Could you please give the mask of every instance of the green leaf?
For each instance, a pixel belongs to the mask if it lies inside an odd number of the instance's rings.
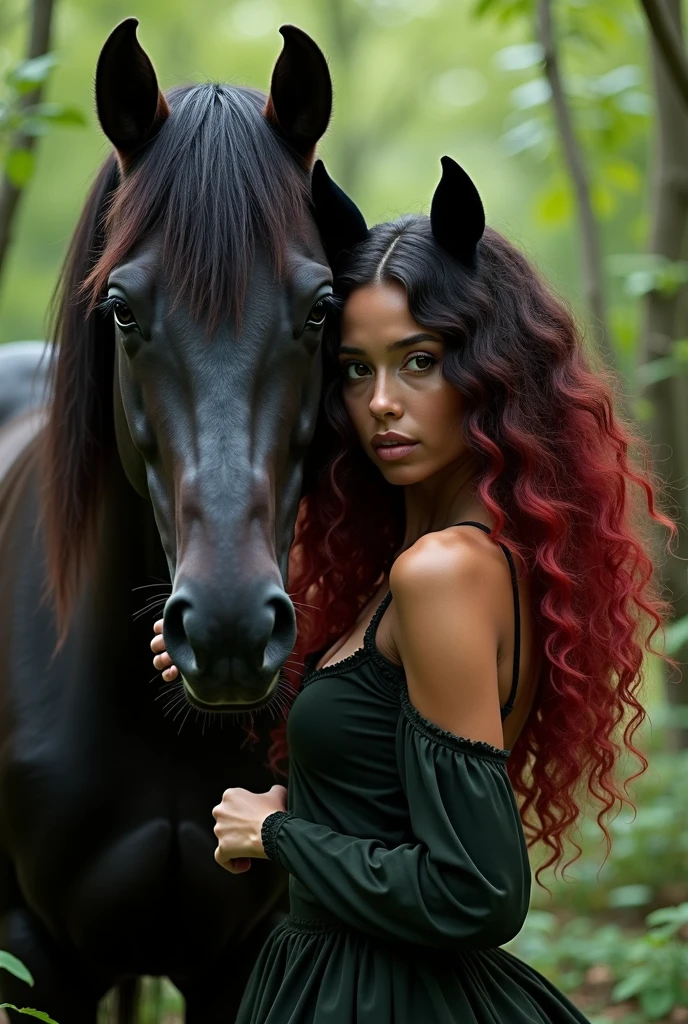
[[[656,272],[649,270],[638,270],[628,275],[626,282],[626,290],[629,295],[636,297],[640,297],[650,293],[656,288],[657,278]]]
[[[599,95],[608,96],[616,94],[622,91],[639,85],[643,79],[643,73],[641,68],[635,65],[625,65],[614,69],[604,74],[595,81],[595,90]]]
[[[653,722],[664,728],[670,727],[677,728],[688,728],[688,705],[670,705],[659,705],[653,709],[652,718]],[[686,836],[686,846],[688,849],[688,836]]]
[[[24,113],[26,117],[35,118],[66,126],[86,126],[88,122],[83,112],[79,108],[56,103],[42,103],[33,105],[25,109]]]
[[[519,109],[528,109],[548,103],[551,97],[551,89],[548,82],[543,78],[535,78],[530,81],[522,84],[511,91],[510,96],[513,105]]]
[[[673,657],[688,641],[688,616],[684,616],[666,626],[665,631],[665,636],[666,640],[665,645],[666,653]]]
[[[614,1002],[622,1001],[638,994],[653,979],[653,972],[650,966],[646,965],[641,967],[631,970],[629,974],[615,985],[612,990],[611,997]]]
[[[6,951],[0,950],[0,968],[6,970],[18,979],[27,983],[28,985],[33,986],[34,980],[29,970],[18,958]]]
[[[35,158],[31,151],[23,149],[14,149],[9,152],[5,161],[5,173],[12,184],[18,189],[23,188],[28,182],[33,174],[35,163]]]
[[[532,42],[509,46],[497,51],[493,57],[493,63],[501,70],[507,71],[528,69],[541,63],[544,56],[543,47],[538,43]]]
[[[7,76],[7,83],[14,87],[19,94],[30,92],[39,85],[45,82],[50,72],[57,62],[57,56],[51,52],[23,62],[11,69]]]
[[[642,1008],[649,1016],[651,1020],[656,1020],[667,1015],[673,1007],[675,1002],[674,993],[668,988],[654,988],[642,992],[640,996],[640,1001]]]
[[[647,915],[645,920],[648,925],[657,926],[664,924],[670,924],[674,926],[676,930],[688,924],[688,901],[676,906],[665,907],[659,908]],[[688,623],[688,616],[678,621]],[[688,711],[688,707],[684,710]]]
[[[635,379],[637,386],[644,388],[676,375],[678,367],[676,362],[672,356],[665,356],[656,358],[647,363],[639,365],[636,369]]]
[[[659,254],[652,253],[616,254],[607,258],[606,264],[611,274],[625,278],[626,292],[637,297],[654,291],[667,296],[674,295],[682,285],[688,282],[688,260],[671,260]]]
[[[34,118],[21,118],[19,126],[24,134],[34,137],[39,137],[47,135],[50,129],[50,125],[44,121]]]
[[[532,14],[532,6],[533,0],[477,0],[473,9],[473,15],[479,18],[489,14],[495,16],[504,23],[509,21],[516,17]]]
[[[545,130],[541,122],[533,117],[507,130],[502,136],[502,144],[509,154],[513,155],[544,142],[546,138]]]
[[[24,1015],[29,1015],[42,1021],[46,1024],[59,1024],[46,1013],[35,1009],[26,1007],[20,1008],[12,1004],[4,1003],[0,1004],[0,1008],[13,1010]]]
[[[650,886],[639,884],[631,884],[611,889],[608,894],[608,906],[617,908],[624,907],[639,907],[651,903],[653,895],[653,891]]]

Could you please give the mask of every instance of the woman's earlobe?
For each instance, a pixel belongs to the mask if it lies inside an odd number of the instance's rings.
[[[485,228],[485,216],[482,201],[475,185],[464,169],[449,156],[442,156],[441,161],[443,174],[433,196],[430,216],[432,232],[437,242],[457,260],[473,270],[476,265],[476,250]]]

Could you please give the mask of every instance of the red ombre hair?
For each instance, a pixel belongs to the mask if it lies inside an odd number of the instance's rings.
[[[549,854],[535,876],[553,864],[555,874],[584,803],[591,797],[602,805],[596,818],[611,849],[611,839],[604,820],[617,804],[629,803],[613,774],[624,745],[641,765],[623,786],[646,770],[649,762],[632,740],[647,714],[640,699],[645,652],[656,654],[676,668],[676,662],[651,645],[672,611],[654,577],[655,523],[669,530],[668,553],[678,528],[658,506],[663,487],[651,469],[648,447],[631,423],[622,418],[617,378],[585,344],[572,315],[545,285],[527,259],[496,231],[487,228],[478,248],[477,269],[468,271],[444,252],[433,238],[428,217],[408,216],[376,228],[335,266],[335,295],[339,311],[352,290],[375,281],[398,281],[405,287],[410,311],[418,324],[441,333],[446,347],[441,373],[461,393],[466,412],[459,429],[478,466],[477,495],[494,522],[493,542],[504,541],[532,582],[534,626],[545,656],[532,710],[507,763],[529,847],[541,841]],[[391,486],[363,452],[345,412],[336,358],[341,320],[337,310],[329,316],[323,343],[324,385],[320,422],[307,468],[309,482],[302,498],[290,563],[289,592],[296,606],[299,629],[295,660],[348,632],[392,565],[404,537],[403,488]],[[287,753],[285,723],[272,732],[271,763],[276,769]]]

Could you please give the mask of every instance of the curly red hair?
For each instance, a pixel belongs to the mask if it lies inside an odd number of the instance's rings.
[[[428,217],[410,216],[378,227],[335,270],[335,291],[340,309],[351,291],[374,280],[398,281],[406,288],[410,311],[419,324],[441,332],[446,348],[442,373],[462,394],[466,412],[460,429],[479,466],[477,495],[494,522],[493,541],[504,540],[532,581],[534,625],[545,655],[533,707],[507,763],[529,847],[541,841],[549,854],[535,878],[553,863],[555,874],[584,803],[590,796],[602,805],[596,817],[610,850],[611,839],[604,820],[617,804],[631,804],[613,774],[624,745],[641,764],[623,786],[645,772],[649,762],[633,740],[647,714],[640,699],[645,651],[677,664],[651,643],[672,611],[654,576],[654,523],[669,529],[668,552],[678,528],[658,504],[664,488],[650,467],[650,448],[621,412],[617,378],[584,343],[573,316],[545,285],[524,255],[489,227],[479,245],[477,270],[468,272],[443,253],[432,237]],[[304,655],[349,631],[391,566],[404,534],[403,491],[388,484],[362,451],[344,411],[335,357],[341,321],[336,312],[328,321],[323,348],[325,379],[320,423],[309,462],[290,561],[289,592],[297,611],[298,639],[290,669],[297,692]],[[271,732],[270,764],[279,772],[288,756],[285,722]]]

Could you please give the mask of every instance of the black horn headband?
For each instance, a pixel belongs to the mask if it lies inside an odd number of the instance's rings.
[[[430,215],[431,227],[435,239],[450,255],[469,268],[475,268],[477,247],[485,228],[484,210],[478,191],[468,174],[451,157],[445,156],[441,158],[442,176],[433,196]],[[317,160],[312,171],[312,198],[316,220],[329,262],[333,263],[339,253],[368,238],[370,233],[362,214],[356,205],[329,176],[322,161]]]

